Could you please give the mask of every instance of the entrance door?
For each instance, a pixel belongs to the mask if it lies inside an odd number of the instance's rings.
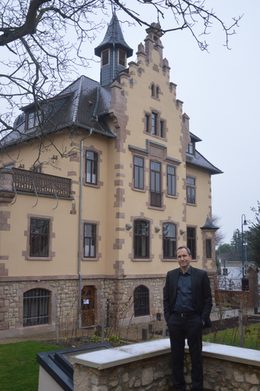
[[[94,286],[85,286],[82,288],[81,297],[81,313],[82,313],[81,317],[82,323],[82,327],[93,326],[95,323],[95,290],[96,290]]]

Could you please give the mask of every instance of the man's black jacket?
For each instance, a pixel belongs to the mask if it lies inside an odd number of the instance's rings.
[[[192,303],[195,311],[200,315],[204,325],[204,327],[211,327],[210,314],[212,306],[212,297],[209,278],[207,272],[203,270],[195,268],[190,266],[191,274]],[[180,269],[178,268],[168,272],[166,276],[166,282],[163,290],[163,294],[164,316],[167,323],[170,317],[173,312],[176,299],[177,292],[178,280]]]

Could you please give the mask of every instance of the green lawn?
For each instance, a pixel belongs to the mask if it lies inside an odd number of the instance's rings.
[[[24,341],[14,343],[0,344],[0,391],[37,391],[38,385],[38,369],[39,367],[36,358],[37,353],[45,351],[60,350],[65,347],[62,346],[39,341]],[[230,345],[239,346],[240,337],[238,328],[233,329],[227,329],[204,335],[203,340],[205,341]],[[260,324],[256,324],[245,327],[245,348],[260,349]]]
[[[203,336],[203,340],[209,342],[224,344],[234,346],[240,346],[240,332],[238,328],[227,329],[218,331]],[[244,328],[244,347],[253,349],[260,350],[260,323],[251,325]]]
[[[63,347],[45,342],[35,341],[23,341],[23,342],[0,344],[0,391],[37,391],[38,385],[38,363],[36,359],[36,354],[39,352],[62,349]]]

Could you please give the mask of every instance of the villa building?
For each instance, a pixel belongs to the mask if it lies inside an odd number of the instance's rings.
[[[126,62],[133,52],[124,39],[117,17],[114,13],[103,40],[94,53],[101,58],[100,82],[83,75],[58,94],[37,106],[33,103],[23,108],[14,125],[15,129],[1,141],[0,152],[0,337],[66,330],[73,332],[82,328],[129,326],[138,327],[163,320],[162,293],[166,271],[177,267],[176,250],[179,245],[188,245],[192,253],[192,265],[207,270],[212,279],[216,271],[214,238],[216,229],[211,220],[212,210],[211,176],[222,172],[198,152],[197,145],[201,140],[190,129],[188,115],[183,112],[183,104],[176,96],[176,84],[170,81],[170,68],[167,59],[163,57],[162,35],[158,24],[154,24],[146,30],[145,42],[138,45],[136,61]]]

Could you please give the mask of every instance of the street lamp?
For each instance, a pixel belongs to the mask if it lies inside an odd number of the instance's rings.
[[[242,290],[248,290],[248,280],[249,279],[245,278],[245,261],[244,242],[244,232],[243,228],[246,224],[247,226],[247,222],[245,214],[242,214],[241,217],[241,253],[242,271]]]

